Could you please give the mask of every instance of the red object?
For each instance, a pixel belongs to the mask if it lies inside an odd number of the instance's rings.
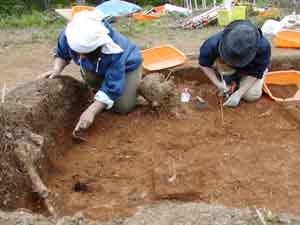
[[[131,15],[134,20],[140,21],[151,20],[155,19],[159,19],[159,16],[157,16],[149,14],[145,14],[142,12],[138,13],[134,13]]]
[[[73,7],[72,8],[71,16],[73,17],[75,13],[76,14],[78,12],[85,10],[91,11],[95,10],[95,7],[88,6],[82,5],[78,5]]]
[[[204,18],[203,19],[203,24],[206,25],[208,24],[209,20],[208,21],[208,16]]]
[[[276,33],[274,42],[276,47],[283,48],[300,48],[300,31],[294,30],[283,30]]]
[[[154,11],[157,13],[161,13],[165,11],[165,9],[164,5],[160,5],[162,6],[158,6],[154,7]]]

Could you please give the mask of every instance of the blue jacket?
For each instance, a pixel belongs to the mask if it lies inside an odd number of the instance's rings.
[[[236,74],[245,74],[261,79],[265,71],[269,67],[270,63],[271,53],[271,48],[269,42],[262,34],[260,30],[261,38],[258,51],[255,58],[249,64],[242,68],[234,68],[237,70]],[[200,49],[199,62],[200,65],[208,67],[212,67],[216,59],[220,57],[218,49],[219,42],[221,38],[223,30],[214,35],[204,42]]]
[[[65,35],[65,30],[62,31],[59,36],[56,48],[54,49],[54,53],[55,57],[59,57],[67,61],[73,60],[77,65],[81,65],[84,69],[95,73],[100,76],[104,76],[104,80],[99,88],[100,91],[102,91],[113,101],[117,100],[122,94],[124,89],[125,83],[125,77],[126,73],[134,70],[138,68],[142,62],[142,56],[139,48],[124,36],[118,32],[108,23],[104,21],[104,24],[109,31],[109,35],[115,43],[119,45],[123,50],[123,52],[116,54],[107,54],[101,53],[98,59],[98,63],[92,62],[86,58],[80,62],[79,55],[70,48]]]

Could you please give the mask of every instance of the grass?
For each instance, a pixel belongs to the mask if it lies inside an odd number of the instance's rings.
[[[5,29],[6,28],[21,28],[36,27],[47,28],[52,27],[54,28],[63,26],[64,22],[64,20],[60,17],[56,16],[52,13],[46,13],[35,11],[31,12],[33,13],[27,14],[23,14],[19,16],[15,15],[12,16],[8,15],[1,15],[0,18],[0,27]]]
[[[160,19],[156,20],[144,21],[142,22],[130,20],[129,19],[124,17],[125,18],[121,18],[118,22],[113,24],[114,27],[120,32],[127,36],[133,36],[137,34],[145,32],[147,30],[151,30],[155,32],[160,32],[161,28],[161,21]]]
[[[122,17],[116,22],[112,24],[118,31],[128,37],[136,43],[142,48],[147,48],[162,44],[169,44],[177,46],[183,49],[187,48],[191,49],[191,43],[197,43],[197,48],[193,49],[193,52],[198,52],[198,48],[202,42],[212,34],[221,29],[219,26],[209,26],[202,29],[184,30],[176,26],[182,18],[182,17],[174,15],[166,15],[154,20],[139,22],[141,21],[131,21],[126,17]],[[44,41],[49,41],[53,43],[56,41],[58,34],[63,28],[67,22],[62,17],[58,16],[53,12],[44,13],[35,11],[31,14],[25,14],[21,16],[0,16],[0,47],[5,47],[10,45],[21,46],[25,44],[31,44]],[[184,40],[188,40],[187,44]]]
[[[42,12],[34,11],[30,14],[24,14],[19,16],[15,15],[14,16],[6,15],[0,15],[0,46],[17,45],[21,44],[34,43],[38,42],[42,40],[55,40],[60,30],[64,27],[66,22],[63,18],[58,16],[53,12]]]

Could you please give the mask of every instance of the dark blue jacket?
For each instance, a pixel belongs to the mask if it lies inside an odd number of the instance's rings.
[[[73,60],[77,65],[81,65],[84,69],[95,73],[100,76],[104,76],[104,79],[99,90],[103,91],[110,99],[114,101],[122,95],[124,89],[125,83],[125,77],[126,73],[134,70],[138,68],[142,62],[142,56],[139,48],[124,36],[118,32],[108,23],[104,21],[104,24],[110,31],[109,35],[115,43],[119,45],[123,50],[123,52],[116,54],[107,54],[101,53],[98,59],[99,63],[90,61],[86,58],[80,62],[79,59],[79,55],[70,48],[65,35],[65,29],[61,32],[58,38],[58,42],[56,47],[54,50],[54,55],[63,59],[67,61]]]
[[[236,74],[245,74],[261,79],[265,71],[269,67],[270,63],[271,53],[271,48],[269,42],[262,34],[260,30],[261,38],[258,51],[255,58],[249,64],[242,68],[233,68],[237,70]],[[200,49],[199,62],[200,65],[208,67],[212,67],[215,61],[220,55],[218,49],[219,42],[221,38],[223,30],[214,35],[204,42]]]

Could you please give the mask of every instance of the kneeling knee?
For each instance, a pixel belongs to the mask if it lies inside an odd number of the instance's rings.
[[[125,115],[129,113],[134,109],[134,105],[130,106],[132,105],[125,104],[127,105],[118,105],[112,109],[114,110],[112,111]]]
[[[262,90],[261,92],[251,93],[246,93],[243,97],[244,100],[249,102],[253,102],[258,100],[260,99],[262,95]]]

